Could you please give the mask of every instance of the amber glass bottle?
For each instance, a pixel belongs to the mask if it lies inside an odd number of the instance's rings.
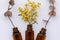
[[[21,34],[16,26],[15,28],[14,26],[13,31],[13,40],[22,40],[22,38]]]
[[[40,32],[38,34],[36,40],[45,40],[46,38],[46,29],[44,28],[42,28]]]
[[[30,25],[27,25],[27,29],[25,33],[25,40],[34,40],[34,30],[33,32],[32,24],[28,24]]]

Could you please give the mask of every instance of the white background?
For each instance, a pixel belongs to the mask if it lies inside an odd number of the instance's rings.
[[[12,29],[13,27],[7,17],[4,16],[4,12],[6,12],[8,7],[8,4],[9,0],[0,0],[0,40],[13,40],[12,35]],[[56,10],[55,8],[56,14],[56,16],[51,18],[48,25],[47,26],[47,36],[46,40],[60,40],[60,30],[59,32],[60,28],[60,0],[56,0],[55,4]],[[48,14],[50,10],[49,9],[49,4],[48,0],[34,0],[35,2],[39,2],[40,1],[42,3],[40,8],[38,9],[39,15],[37,20],[38,24],[34,24],[33,27],[33,29],[35,33],[35,38],[36,40],[37,33],[42,29],[40,28],[44,27],[45,23],[41,20],[44,19],[48,19],[49,17],[49,15]],[[16,26],[17,26],[19,30],[22,34],[23,40],[25,40],[25,31],[27,27],[27,23],[23,22],[21,18],[21,17],[18,16],[19,12],[18,14],[17,8],[20,6],[23,7],[23,4],[27,2],[27,0],[15,0],[15,4],[12,10],[10,10],[14,13],[13,14],[11,18],[15,25]]]

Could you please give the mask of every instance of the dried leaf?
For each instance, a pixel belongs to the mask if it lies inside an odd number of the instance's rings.
[[[7,16],[11,17],[12,16],[12,12],[11,11],[7,11],[7,13],[6,11],[4,15]]]
[[[49,11],[49,15],[55,16],[56,14],[56,12],[55,11],[51,11],[50,13]]]
[[[14,0],[10,0],[9,3],[12,7],[14,4]]]
[[[39,22],[35,21],[31,24],[36,24],[34,23],[39,24],[37,23]]]
[[[53,11],[55,8],[55,7],[51,5],[49,8]]]
[[[54,4],[55,0],[49,0],[49,3]]]
[[[22,16],[22,14],[17,15],[20,16]]]
[[[47,23],[49,21],[47,20],[42,20]]]

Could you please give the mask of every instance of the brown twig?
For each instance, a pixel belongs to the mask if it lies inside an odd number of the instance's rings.
[[[8,9],[9,10],[10,10],[14,7],[9,4]],[[10,6],[11,6],[11,7],[10,8]]]
[[[53,6],[49,9],[51,9],[51,12],[49,12],[50,17],[48,19],[46,23],[45,27],[46,29],[48,22],[49,24],[49,20],[51,19],[51,17],[56,15],[55,10],[54,12],[55,7],[54,4],[55,0],[50,0],[50,2],[49,0],[50,4],[53,4],[49,6]]]
[[[13,27],[15,27],[15,26],[12,21],[10,17],[8,16],[9,19]]]
[[[47,21],[45,25],[45,29],[46,28],[48,23],[49,23],[49,19],[50,20],[52,16],[50,16]]]
[[[5,12],[4,16],[7,16],[11,23],[14,28],[15,26],[12,21],[10,17],[12,16],[12,12],[10,11],[12,8],[14,4],[14,0],[10,0],[9,3],[7,12]]]

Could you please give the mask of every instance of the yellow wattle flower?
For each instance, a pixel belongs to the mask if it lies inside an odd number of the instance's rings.
[[[39,3],[33,2],[32,2],[29,0],[28,0],[28,4],[27,2],[24,6],[24,8],[19,7],[18,10],[22,17],[22,21],[23,20],[26,22],[30,21],[31,23],[36,21],[37,20],[38,12],[36,11],[35,10],[42,4],[38,2]]]
[[[18,9],[19,12],[23,12],[23,10],[20,6]]]
[[[37,16],[38,16],[38,12],[35,12],[34,15]]]

